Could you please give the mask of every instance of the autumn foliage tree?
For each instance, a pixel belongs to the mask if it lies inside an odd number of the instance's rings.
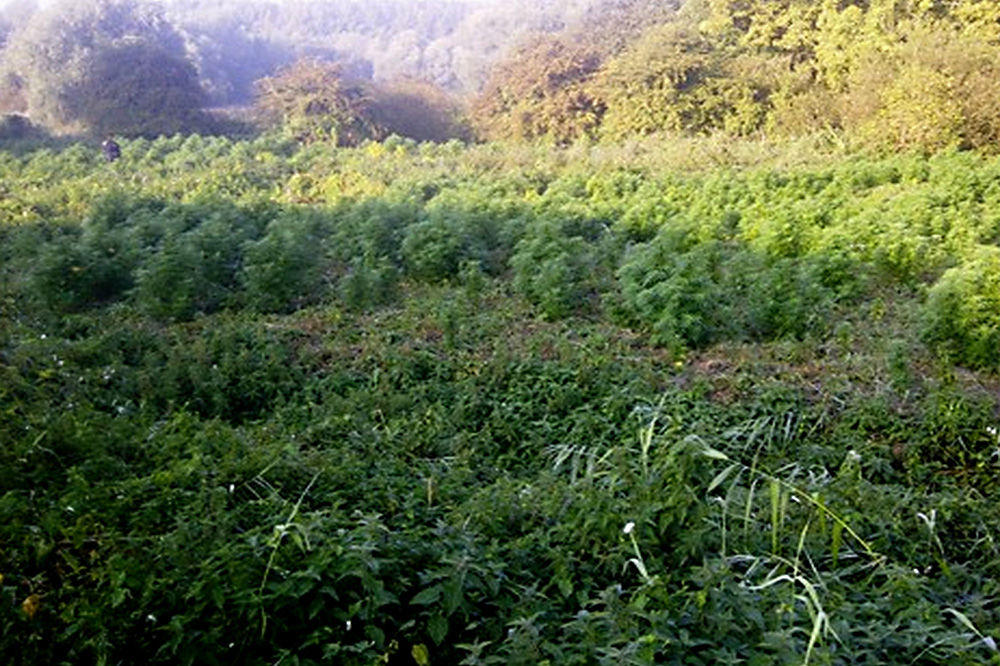
[[[771,128],[788,133],[802,133],[827,128],[841,129],[865,145],[932,151],[947,147],[992,148],[1000,138],[1000,118],[995,101],[1000,97],[1000,4],[983,0],[820,0],[708,0],[702,28],[706,35],[740,54],[781,59],[787,70],[772,99]]]
[[[1000,142],[1000,48],[977,33],[938,24],[910,26],[901,40],[889,50],[864,53],[850,73],[844,92],[844,126],[869,144],[929,152],[949,147],[995,150]]]
[[[601,56],[585,47],[553,36],[540,36],[531,40],[495,68],[491,78],[473,106],[472,117],[477,130],[484,138],[525,140],[544,139],[558,143],[570,142],[582,137],[595,135],[604,113],[604,106],[592,90],[592,82],[601,65]]]
[[[343,146],[355,145],[366,139],[379,138],[382,133],[373,116],[371,95],[367,85],[346,81],[340,64],[313,59],[301,59],[272,76],[261,79],[256,83],[257,93],[255,106],[258,117],[265,125],[280,128],[305,144],[325,140]]]
[[[858,146],[931,152],[947,148],[998,150],[1000,137],[1000,3],[984,0],[691,0],[682,4],[637,0],[610,0],[592,5],[604,14],[588,15],[580,25],[592,25],[602,15],[612,24],[609,34],[588,38],[588,31],[569,25],[566,34],[539,36],[501,62],[472,110],[476,126],[483,137],[564,143],[586,136],[615,141],[638,135],[666,133],[794,136],[833,130]]]
[[[602,128],[604,137],[619,139],[629,136],[662,132],[687,133],[703,133],[715,130],[725,130],[734,134],[746,134],[762,126],[767,112],[768,88],[747,72],[738,70],[739,62],[692,27],[679,22],[671,22],[651,29],[622,53],[608,62],[599,77],[599,88],[607,110]]]
[[[436,85],[415,79],[402,79],[390,82],[377,84],[373,90],[372,111],[376,123],[382,132],[425,142],[443,142],[453,139],[465,139],[469,133],[460,108],[455,99]]]

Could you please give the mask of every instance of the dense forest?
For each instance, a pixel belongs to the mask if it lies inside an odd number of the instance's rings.
[[[88,92],[87,82],[80,82],[90,62],[73,65],[82,58],[94,59],[127,43],[162,52],[194,68],[196,79],[182,84],[201,88],[205,104],[216,106],[246,105],[254,99],[254,82],[304,58],[336,64],[349,79],[397,84],[418,80],[460,98],[475,94],[482,86],[494,62],[529,34],[561,31],[593,21],[596,0],[491,3],[462,0],[430,0],[422,3],[403,0],[346,0],[342,2],[238,0],[209,3],[186,0],[153,3],[134,0],[103,0],[81,3],[68,0],[39,7],[27,0],[7,6],[0,20],[5,88],[0,99],[0,110],[27,112],[40,123],[59,129],[75,118],[51,110],[55,104],[68,104],[66,97]],[[122,73],[106,72],[100,85],[105,93],[125,101],[138,85],[163,88],[181,83],[142,76],[121,80]],[[169,134],[178,127],[168,113],[163,113],[161,133]],[[109,86],[121,89],[119,93],[105,90]],[[128,58],[114,55],[116,61],[125,62]]]
[[[37,10],[27,0],[7,6],[0,24],[4,40],[0,94],[0,111],[27,113],[33,122],[54,131],[118,132],[149,137],[181,131],[226,131],[200,114],[205,108],[245,106],[267,95],[259,84],[288,72],[297,93],[316,94],[315,80],[294,81],[296,69],[323,67],[336,73],[317,89],[339,98],[364,98],[366,105],[332,104],[362,115],[369,139],[396,134],[421,139],[461,138],[535,140],[563,143],[584,139],[615,142],[642,135],[668,133],[782,137],[827,132],[860,146],[934,151],[951,146],[992,150],[1000,137],[1000,108],[994,101],[1000,92],[1000,7],[987,0],[836,0],[690,0],[684,3],[652,0],[594,0],[493,3],[447,0],[413,3],[400,0],[201,3],[179,0],[160,5],[131,0],[56,3]],[[272,121],[297,123],[302,115],[332,115],[329,103],[306,112],[306,106]],[[143,106],[143,119],[128,121],[137,105]]]
[[[1000,76],[1000,8],[988,0],[796,0],[361,1],[13,0],[0,11],[0,664],[90,664],[706,666],[1000,665]]]

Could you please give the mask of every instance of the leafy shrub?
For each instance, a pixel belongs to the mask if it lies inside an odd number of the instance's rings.
[[[946,271],[930,290],[924,309],[924,338],[951,358],[970,367],[1000,370],[1000,248],[993,246],[980,246],[962,263]]]
[[[338,282],[338,291],[341,299],[350,308],[356,310],[365,310],[389,304],[396,299],[398,293],[399,269],[385,257],[362,256],[351,262],[345,273]]]
[[[653,241],[635,247],[626,256],[617,273],[624,309],[628,317],[650,332],[655,342],[675,349],[705,345],[717,338],[722,321],[717,320],[715,306],[723,297],[716,278],[723,254],[723,247],[717,243],[706,243],[691,248],[685,236],[670,232],[662,232]]]
[[[261,219],[249,211],[243,211],[227,206],[208,206],[203,208],[182,212],[182,216],[169,221],[163,237],[151,250],[151,254],[138,271],[136,289],[137,304],[147,313],[160,319],[187,320],[198,314],[217,311],[228,304],[236,291],[243,259],[243,241],[256,238],[260,234]]]
[[[322,299],[324,284],[324,265],[327,260],[326,241],[328,226],[325,219],[312,215],[287,213],[270,222],[262,239],[249,241],[244,250],[244,258],[240,276],[246,304],[261,312],[288,312]]]
[[[489,274],[496,275],[504,271],[516,237],[520,231],[521,221],[516,211],[486,200],[478,192],[476,196],[458,198],[451,194],[441,195],[428,203],[426,217],[405,229],[401,248],[403,261],[409,275],[422,281],[437,282],[455,279],[464,261],[476,261]]]
[[[580,234],[579,223],[571,219],[543,219],[527,227],[524,237],[517,244],[510,262],[513,273],[513,288],[520,294],[539,307],[546,318],[555,319],[593,308],[602,283],[602,274],[606,269],[601,259],[603,234],[596,232],[596,238],[589,239]]]
[[[997,308],[998,162],[969,154],[855,159],[824,166],[756,168],[677,173],[657,144],[560,150],[436,147],[289,150],[287,143],[173,139],[125,143],[138,165],[134,173],[106,169],[88,148],[1,156],[0,240],[0,661],[14,665],[72,663],[290,663],[817,664],[989,664],[997,625],[997,401],[988,376],[930,363],[908,328],[911,300],[930,277],[942,275],[923,308],[927,333],[953,360],[970,347],[987,369]],[[366,185],[328,208],[276,203],[294,171],[315,179],[364,177]],[[311,285],[328,283],[342,300],[328,308],[261,317],[238,308],[292,310],[318,296]],[[723,344],[680,360],[648,345],[649,337],[679,349],[721,342],[805,338],[802,344]],[[539,321],[614,300],[629,330],[596,316]],[[204,197],[206,179],[214,190],[253,204]],[[426,267],[428,280],[459,283],[429,286],[408,280]],[[832,321],[843,335],[812,341]]]
[[[625,257],[618,271],[621,308],[626,319],[649,331],[657,343],[673,348],[702,347],[721,340],[767,340],[803,337],[825,331],[828,318],[835,305],[854,296],[860,286],[855,261],[830,255],[812,255],[804,257],[771,257],[734,242],[712,241],[691,246],[682,233],[664,231],[649,243],[637,246]]]
[[[70,232],[62,234],[43,248],[36,265],[34,279],[34,290],[53,311],[59,313],[78,312],[88,308],[108,303],[122,296],[132,285],[133,255],[121,244],[121,239],[101,238],[105,242],[95,246],[88,243],[77,233]]]
[[[466,257],[466,248],[467,238],[461,233],[463,221],[454,217],[438,215],[433,219],[427,219],[410,226],[405,230],[402,248],[402,253],[408,274],[419,280],[431,282],[438,282],[450,279],[457,274],[461,263]]]
[[[988,494],[994,493],[998,488],[996,473],[996,460],[1000,439],[998,432],[996,405],[986,396],[969,395],[948,386],[930,391],[921,401],[910,425],[909,439],[905,446],[906,463],[912,476],[931,488],[957,481]]]
[[[846,276],[830,271],[818,261],[807,259],[769,259],[751,251],[742,251],[726,259],[720,285],[724,294],[719,306],[723,311],[722,316],[728,323],[725,333],[733,338],[760,341],[789,338],[799,339],[824,332],[838,298],[837,291],[830,287],[842,287],[838,283]]]
[[[36,294],[56,312],[75,312],[109,303],[124,298],[135,282],[135,271],[141,260],[140,246],[142,239],[134,222],[158,207],[156,203],[117,195],[113,195],[96,201],[79,227],[54,228],[52,238],[42,243],[37,264],[34,269]]]
[[[169,357],[159,359],[158,367],[152,368],[144,398],[153,402],[162,411],[184,408],[209,418],[219,418],[235,422],[256,418],[275,409],[277,404],[299,390],[305,370],[297,354],[294,332],[271,327],[239,317],[214,321],[212,327],[192,332],[191,336],[173,340],[168,349]],[[147,359],[145,363],[152,366],[154,359]]]
[[[431,141],[441,143],[457,138],[467,138],[470,133],[460,119],[459,109],[443,90],[431,84],[412,80],[401,80],[382,84],[375,89],[373,114],[377,123],[389,137],[385,143],[391,143],[392,137],[403,137],[420,142]]]
[[[956,30],[929,23],[912,25],[887,54],[883,47],[861,46],[862,55],[851,74],[851,88],[843,103],[849,128],[856,129],[867,144],[923,151],[929,154],[950,146],[992,150],[1000,130],[1000,118],[990,100],[996,97],[997,50],[995,45],[970,30]]]
[[[392,265],[401,265],[401,247],[404,230],[421,219],[421,211],[419,207],[407,201],[394,201],[379,197],[363,199],[357,202],[345,202],[332,209],[332,230],[329,249],[333,259],[345,265],[352,263],[359,257],[383,257]]]

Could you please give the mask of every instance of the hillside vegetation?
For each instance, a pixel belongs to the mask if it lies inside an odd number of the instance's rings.
[[[983,0],[688,0],[677,10],[640,28],[609,48],[586,31],[568,30],[539,37],[499,62],[474,108],[474,117],[484,136],[541,139],[568,143],[581,137],[609,141],[657,133],[800,136],[829,131],[868,148],[933,151],[953,147],[995,150],[1000,133],[996,71],[1000,63],[1000,6]]]
[[[124,141],[121,161],[105,164],[87,146],[22,144],[0,156],[0,656],[9,664],[155,663],[174,664],[969,664],[998,663],[997,542],[1000,453],[1000,160],[971,152],[864,157],[808,143],[782,145],[711,139],[567,147],[423,145],[395,138],[350,149],[276,139],[178,138]]]
[[[789,138],[825,134],[863,150],[934,152],[959,148],[994,153],[1000,142],[1000,6],[991,0],[578,0],[493,3],[455,0],[340,2],[146,2],[142,0],[64,0],[31,12],[21,2],[0,15],[0,112],[27,114],[33,124],[53,133],[155,137],[177,133],[252,134],[255,127],[232,120],[233,107],[256,107],[238,117],[309,143],[318,136],[301,128],[322,128],[321,138],[346,145],[396,135],[417,140],[523,140],[566,146],[580,140],[613,144],[651,135]]]

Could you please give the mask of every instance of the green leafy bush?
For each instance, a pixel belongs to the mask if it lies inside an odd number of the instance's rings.
[[[333,259],[345,265],[352,263],[359,257],[383,258],[392,265],[401,265],[401,246],[405,229],[420,221],[421,209],[407,201],[393,201],[380,198],[366,198],[357,202],[348,202],[340,204],[331,211],[333,228],[330,240],[330,252]]]
[[[683,234],[664,231],[651,242],[634,247],[625,257],[617,273],[620,292],[619,308],[625,319],[649,331],[656,342],[676,350],[701,347],[724,340],[746,340],[759,341],[822,335],[836,306],[857,294],[860,282],[851,260],[820,255],[797,258],[767,256],[738,243],[714,241],[692,245]]]
[[[661,233],[651,242],[635,247],[625,258],[618,274],[624,309],[628,316],[650,332],[655,342],[676,349],[692,346],[703,346],[718,338],[724,322],[719,319],[716,305],[724,297],[717,280],[718,269],[723,257],[724,248],[719,243],[708,243],[691,247],[684,237],[674,233]]]
[[[277,405],[299,390],[305,371],[297,352],[294,332],[271,327],[259,322],[237,317],[217,321],[209,328],[195,331],[172,341],[161,353],[165,353],[151,369],[155,356],[146,360],[149,385],[144,388],[144,395],[136,398],[149,400],[161,410],[186,409],[209,418],[219,418],[235,422],[257,418],[275,409]]]
[[[75,312],[121,300],[129,293],[135,282],[135,272],[141,261],[141,230],[135,222],[158,207],[156,203],[139,198],[134,200],[119,193],[96,201],[79,227],[68,226],[52,228],[50,237],[36,250],[39,254],[34,270],[36,294],[57,313]]]
[[[538,307],[545,317],[552,319],[593,310],[599,299],[600,288],[607,282],[608,262],[603,260],[602,253],[608,240],[599,225],[583,225],[572,219],[541,219],[527,227],[524,237],[516,245],[510,262],[513,273],[513,286],[516,291]]]
[[[58,239],[48,244],[41,252],[35,269],[34,290],[55,313],[79,312],[85,309],[109,303],[121,297],[131,288],[133,281],[132,270],[135,264],[134,256],[119,238],[100,237],[89,240],[99,242],[96,247],[76,233],[71,232],[59,235]]]
[[[476,192],[475,196],[458,198],[451,194],[440,195],[428,203],[426,217],[418,222],[407,227],[403,235],[401,250],[407,273],[417,279],[430,282],[441,282],[456,278],[464,262],[475,261],[489,274],[497,275],[504,271],[522,224],[518,212],[484,199],[482,194]]]
[[[993,246],[980,246],[974,250],[966,260],[945,272],[930,289],[924,309],[924,336],[928,341],[957,362],[976,368],[1000,369],[1000,248]]]
[[[245,248],[240,277],[246,303],[253,309],[263,312],[288,312],[322,300],[325,286],[324,273],[328,259],[326,240],[329,235],[329,221],[317,215],[287,213],[269,223],[262,238],[250,241]]]
[[[243,260],[243,241],[258,238],[262,224],[261,218],[248,211],[242,211],[226,206],[206,207],[184,211],[177,217],[167,219],[162,234],[137,272],[136,299],[141,309],[155,317],[171,320],[189,320],[197,314],[213,312],[225,307],[234,297]]]
[[[356,310],[366,310],[392,303],[398,296],[399,269],[385,257],[362,256],[352,261],[338,282],[338,291],[341,299],[350,308]]]

